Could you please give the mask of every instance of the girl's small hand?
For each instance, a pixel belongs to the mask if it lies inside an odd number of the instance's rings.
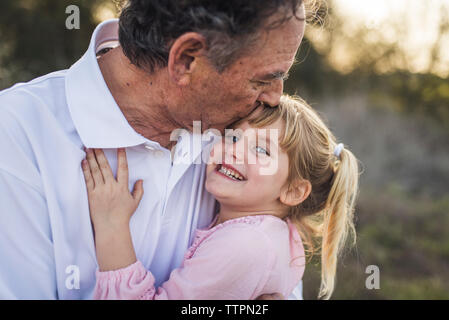
[[[121,148],[117,150],[117,179],[115,179],[113,173],[105,156],[101,149],[86,149],[87,157],[82,162],[82,166],[88,193],[89,206],[91,219],[96,232],[99,230],[107,230],[111,231],[118,230],[125,228],[128,229],[130,218],[137,208],[143,196],[143,180],[138,180],[134,186],[134,189],[131,194],[128,187],[128,167],[125,149]]]

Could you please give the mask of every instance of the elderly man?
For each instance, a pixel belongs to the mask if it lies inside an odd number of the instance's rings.
[[[211,143],[204,138],[200,148],[190,148],[195,133],[174,141],[171,133],[177,129],[193,130],[193,121],[201,121],[201,130],[216,129],[220,131],[247,115],[262,104],[277,106],[283,89],[283,80],[292,64],[304,33],[304,7],[301,0],[283,0],[149,1],[129,0],[118,19],[102,22],[94,32],[88,49],[83,57],[67,70],[55,72],[22,84],[18,84],[0,93],[0,255],[0,299],[88,299],[92,296],[97,265],[85,184],[80,164],[85,155],[84,148],[103,148],[112,167],[116,170],[116,148],[126,148],[130,170],[130,187],[139,179],[144,179],[145,195],[130,223],[133,243],[139,260],[154,274],[158,285],[167,280],[171,271],[179,266],[195,229],[209,224],[214,213],[214,200],[204,189],[205,164],[196,160]],[[120,45],[97,58],[99,47],[118,40]]]

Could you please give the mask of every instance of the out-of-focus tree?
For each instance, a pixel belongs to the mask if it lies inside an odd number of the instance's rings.
[[[79,58],[87,48],[91,34],[97,24],[96,15],[98,9],[105,5],[110,5],[112,1],[104,0],[1,0],[0,5],[0,89],[19,81],[26,81],[49,72],[67,68]],[[70,5],[76,5],[80,10],[80,29],[74,29],[70,30],[66,28],[66,20],[68,16],[65,9]]]
[[[286,83],[286,90],[291,93],[301,93],[305,91],[313,96],[327,94],[333,96],[355,91],[363,91],[374,100],[373,102],[398,111],[418,113],[432,118],[449,129],[449,86],[447,79],[449,72],[449,5],[440,4],[438,10],[433,7],[433,12],[438,12],[439,16],[429,18],[437,25],[432,36],[433,43],[418,50],[412,40],[414,36],[422,36],[426,33],[416,35],[416,17],[408,15],[395,15],[390,19],[374,26],[368,22],[362,23],[355,23],[336,6],[339,0],[329,0],[321,2],[323,7],[329,10],[321,9],[320,22],[308,26],[306,36],[299,59],[303,62],[293,68],[290,81]],[[415,0],[414,4],[422,6],[423,11],[431,5],[427,2],[418,4]],[[322,12],[327,14],[323,19]],[[425,21],[418,22],[424,25]]]
[[[332,0],[327,0],[329,10],[324,25],[308,27],[308,36],[312,41],[318,52],[325,55],[328,62],[336,70],[343,74],[347,74],[353,71],[370,73],[374,72],[380,74],[398,71],[405,71],[415,73],[433,73],[445,78],[449,73],[447,46],[449,45],[449,7],[447,3],[431,1],[426,2],[416,1],[407,2],[408,6],[403,8],[399,11],[390,8],[391,12],[382,19],[371,21],[364,21],[369,18],[352,12],[345,12],[346,7],[338,4],[346,1]],[[417,12],[433,12],[439,16],[428,16],[421,14],[417,20]]]

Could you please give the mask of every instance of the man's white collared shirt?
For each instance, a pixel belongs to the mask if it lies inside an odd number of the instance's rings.
[[[172,270],[180,265],[196,228],[204,228],[212,221],[216,201],[204,189],[205,163],[199,160],[204,152],[208,152],[212,139],[203,141],[198,135],[189,134],[177,143],[173,164],[170,151],[136,133],[128,123],[109,91],[98,66],[96,53],[100,45],[117,39],[118,24],[115,18],[100,24],[94,32],[88,49],[82,58],[67,70],[55,72],[0,92],[0,299],[91,299],[94,287],[97,265],[92,228],[90,220],[86,188],[80,163],[85,156],[84,148],[103,148],[114,173],[116,172],[116,148],[126,148],[129,166],[130,191],[138,179],[144,179],[144,196],[130,223],[132,238],[138,259],[154,274],[157,286],[167,280]],[[200,148],[194,148],[195,142],[200,141]]]
[[[201,147],[195,152],[186,138],[177,143],[173,166],[170,151],[136,133],[129,125],[106,86],[96,60],[96,48],[104,42],[117,39],[117,20],[102,23],[95,31],[87,53],[69,69],[49,74],[24,84],[19,84],[0,93],[0,260],[0,298],[86,299],[91,297],[95,282],[96,258],[85,184],[80,164],[85,155],[82,147],[103,148],[114,172],[116,168],[116,148],[126,147],[129,165],[131,191],[137,179],[144,179],[144,196],[130,223],[133,242],[138,258],[154,273],[158,285],[169,278],[170,271],[179,266],[190,243],[194,230],[210,223],[214,210],[215,200],[204,190],[205,164],[196,159],[201,156]],[[203,147],[211,144],[203,141]],[[194,140],[194,134],[187,137]]]

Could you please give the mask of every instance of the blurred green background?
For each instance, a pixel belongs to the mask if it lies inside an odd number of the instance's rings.
[[[354,152],[362,163],[361,188],[356,212],[357,246],[347,250],[340,260],[333,299],[449,299],[449,14],[449,2],[444,0],[363,0],[329,0],[318,7],[316,17],[307,28],[306,37],[298,54],[298,61],[285,85],[286,92],[303,96],[320,112],[339,139]],[[49,72],[70,67],[86,50],[93,30],[98,22],[116,16],[118,12],[117,0],[1,0],[0,5],[0,90]],[[304,276],[304,299],[316,299],[319,287],[319,261],[315,258],[306,268]],[[81,12],[80,30],[65,29],[66,6],[76,4]],[[368,265],[377,265],[380,271],[380,289],[366,289],[365,282],[368,276],[365,272]]]

